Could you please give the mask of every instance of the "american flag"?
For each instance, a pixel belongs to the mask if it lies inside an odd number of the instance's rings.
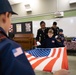
[[[21,48],[22,47],[18,47],[18,48],[12,50],[13,53],[15,57],[17,57],[22,54],[23,54],[23,52]]]
[[[66,48],[64,47],[60,47],[62,48],[40,48],[32,50],[30,50],[26,52],[25,51],[25,56],[26,54],[27,58],[32,66],[34,70],[37,70],[50,72],[54,72],[61,69],[68,69],[68,62]]]

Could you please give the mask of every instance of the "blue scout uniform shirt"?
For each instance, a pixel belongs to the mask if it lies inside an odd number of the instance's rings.
[[[59,47],[63,47],[62,43],[57,41],[54,37],[50,38],[45,39],[41,46],[43,48],[52,48]]]
[[[20,46],[20,45],[13,41],[8,38],[4,30],[0,27],[0,75],[35,75],[33,70],[25,55],[21,47]]]
[[[60,42],[64,45],[65,38],[63,34],[59,34],[56,39],[60,40]]]
[[[72,40],[72,41],[76,41],[76,37],[75,36]]]

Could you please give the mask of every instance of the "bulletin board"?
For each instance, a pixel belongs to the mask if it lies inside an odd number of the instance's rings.
[[[24,22],[16,23],[11,24],[13,25],[13,30],[14,34],[25,34],[26,33],[27,34],[32,33],[32,21],[28,22]]]

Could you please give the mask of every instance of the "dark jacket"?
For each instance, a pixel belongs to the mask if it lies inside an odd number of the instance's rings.
[[[0,75],[35,75],[33,70],[30,64],[25,55],[23,50],[22,49],[20,45],[13,41],[8,38],[4,30],[0,27]]]
[[[40,41],[41,45],[43,41],[43,40],[47,38],[48,36],[47,35],[48,29],[46,27],[43,31],[41,28],[37,30],[37,32],[36,41]]]
[[[63,47],[62,43],[58,42],[54,37],[50,38],[45,39],[41,46],[41,48],[52,48],[59,47]]]
[[[14,33],[13,32],[9,32],[9,38],[12,39],[14,38]]]
[[[60,42],[64,45],[65,38],[63,34],[59,34],[57,38],[55,39],[60,40]]]

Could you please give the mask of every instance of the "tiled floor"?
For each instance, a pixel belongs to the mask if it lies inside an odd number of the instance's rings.
[[[68,56],[69,63],[69,67],[70,75],[76,75],[76,56]],[[36,75],[52,75],[52,73],[39,71],[35,71]]]

